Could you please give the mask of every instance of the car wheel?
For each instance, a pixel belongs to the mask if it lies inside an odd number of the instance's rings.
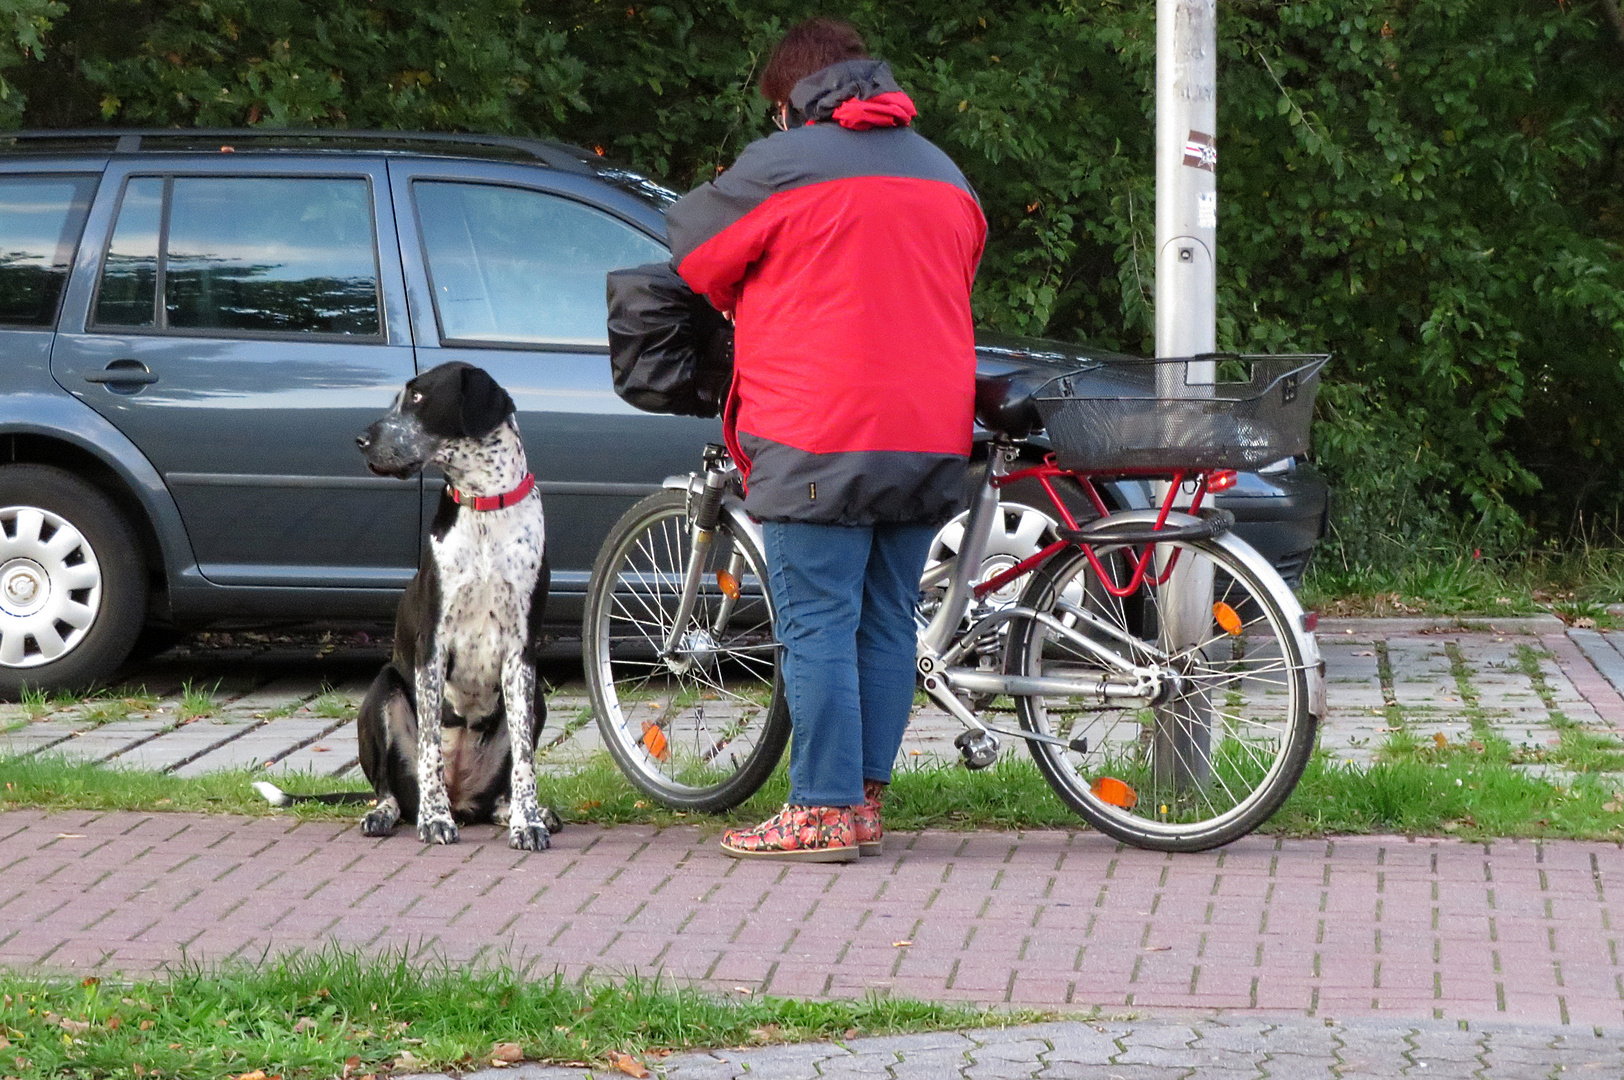
[[[0,696],[15,698],[24,687],[55,690],[79,688],[108,677],[128,655],[144,622],[146,593],[138,543],[127,522],[106,495],[68,471],[46,466],[20,464],[0,466]]]

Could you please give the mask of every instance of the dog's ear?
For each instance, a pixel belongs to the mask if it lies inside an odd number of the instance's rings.
[[[409,382],[407,408],[417,413],[426,431],[441,438],[483,438],[515,410],[511,398],[484,370],[462,362],[450,362],[436,367]]]
[[[469,366],[458,361],[435,366],[408,383],[403,408],[419,417],[425,431],[440,438],[458,438],[463,436],[461,413],[462,371]]]
[[[515,411],[514,403],[506,391],[482,368],[466,366],[461,369],[460,420],[463,435],[472,438],[484,438]]]

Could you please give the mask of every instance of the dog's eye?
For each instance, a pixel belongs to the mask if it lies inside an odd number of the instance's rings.
[[[411,399],[414,404],[422,402],[424,395],[420,392],[413,392]]]

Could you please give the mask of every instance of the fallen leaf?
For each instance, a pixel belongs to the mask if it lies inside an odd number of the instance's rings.
[[[351,1055],[345,1059],[341,1076],[348,1077],[361,1063],[361,1058],[357,1055]]]
[[[250,1072],[246,1072],[235,1077],[234,1080],[267,1080],[266,1073],[261,1069],[257,1069]]]
[[[1617,813],[1624,812],[1624,797],[1617,796],[1602,805],[1602,809],[1607,812],[1612,813]]]
[[[145,1031],[149,1030],[154,1026],[154,1022],[149,1019],[142,1019],[138,1025],[139,1030]]]
[[[93,976],[86,976],[81,982],[81,986],[87,988],[98,986],[100,982],[99,977]]]
[[[5,1036],[0,1035],[0,1050],[3,1050],[11,1048],[12,1044]]]
[[[294,1034],[300,1034],[306,1031],[315,1029],[318,1025],[317,1021],[310,1017],[301,1017],[294,1025],[292,1029]]]
[[[493,1064],[499,1061],[503,1063],[515,1063],[524,1060],[524,1054],[520,1044],[513,1042],[501,1042],[494,1044],[491,1053]]]
[[[88,1031],[91,1026],[89,1022],[64,1018],[58,1021],[60,1027],[65,1031],[75,1034],[80,1034]]]
[[[636,1058],[630,1054],[610,1049],[608,1053],[608,1060],[610,1064],[624,1074],[636,1078],[646,1078],[650,1076],[649,1070]]]
[[[1446,748],[1448,744],[1447,736],[1440,732],[1434,733],[1432,737],[1437,749],[1442,750]]]
[[[898,940],[892,942],[892,947],[908,947],[913,945],[912,940]]]
[[[145,1068],[139,1063],[132,1064],[132,1070],[135,1076],[140,1077],[145,1076],[146,1072]]]
[[[116,1030],[121,1026],[122,1022],[121,1018],[117,1015],[113,1015],[106,1020],[105,1025],[108,1030]]]
[[[394,1063],[396,1068],[414,1068],[421,1065],[422,1061],[409,1051],[402,1051],[397,1057]]]
[[[753,989],[745,986],[734,986],[734,991],[741,994],[749,995],[753,993]]]
[[[1168,951],[1173,947],[1165,945],[1153,946],[1145,947],[1144,952],[1153,952]]]
[[[1354,651],[1351,655],[1355,657],[1372,657],[1376,655],[1374,651],[1368,650]]]

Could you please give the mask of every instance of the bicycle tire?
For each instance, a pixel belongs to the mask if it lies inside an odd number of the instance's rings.
[[[788,742],[791,727],[773,629],[764,558],[754,543],[723,515],[684,640],[697,643],[686,663],[659,657],[675,613],[690,541],[687,492],[668,490],[649,496],[628,510],[610,531],[593,567],[583,618],[583,661],[591,702],[603,742],[618,767],[637,788],[671,809],[702,812],[728,811],[754,794],[772,773]],[[715,570],[741,565],[734,614],[722,636],[705,642],[724,594]]]
[[[1295,618],[1297,604],[1280,576],[1238,538],[1229,535],[1214,539],[1158,545],[1159,550],[1179,549],[1181,560],[1209,560],[1214,573],[1213,611],[1192,646],[1168,655],[1167,664],[1182,669],[1182,681],[1158,709],[1140,707],[1101,708],[1085,699],[1038,695],[1017,697],[1017,712],[1023,729],[1088,742],[1082,751],[1027,741],[1039,769],[1057,795],[1099,831],[1130,845],[1159,851],[1196,852],[1230,843],[1254,831],[1279,809],[1296,785],[1314,748],[1317,722],[1311,711],[1305,657],[1311,654]],[[1083,550],[1057,555],[1038,571],[1021,601],[1100,642],[1112,639],[1074,613],[1079,607],[1147,646],[1142,659],[1161,647],[1162,606],[1157,587],[1150,580],[1126,601],[1108,597]],[[1099,676],[1104,664],[1037,620],[1024,618],[1011,633],[1005,671],[1014,675]],[[1096,548],[1107,570],[1123,583],[1126,549]],[[1224,629],[1223,620],[1242,625],[1239,634]]]

